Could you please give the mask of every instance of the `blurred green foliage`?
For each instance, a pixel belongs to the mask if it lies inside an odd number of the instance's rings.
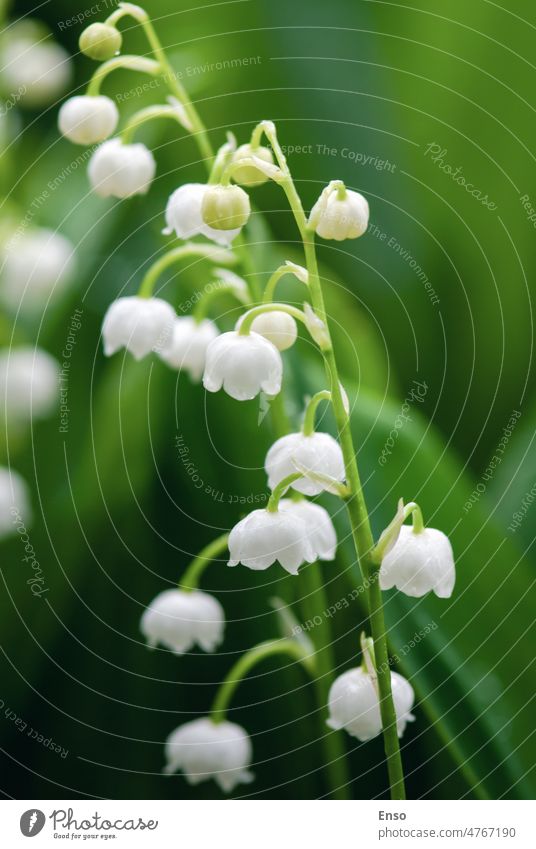
[[[484,0],[412,4],[345,0],[292,4],[281,0],[213,3],[196,8],[180,0],[152,0],[149,7],[162,38],[217,145],[231,128],[242,142],[259,119],[273,118],[307,208],[328,179],[339,178],[368,197],[374,230],[357,242],[321,244],[320,257],[344,380],[350,395],[359,458],[376,533],[391,519],[399,496],[421,502],[426,520],[451,535],[458,565],[458,585],[450,602],[386,595],[390,647],[395,656],[424,626],[438,625],[396,665],[416,687],[418,719],[402,740],[410,797],[533,797],[533,623],[534,523],[530,509],[516,534],[507,528],[534,481],[535,385],[531,369],[535,231],[521,200],[526,194],[536,207],[536,172],[533,149],[536,10],[528,0],[517,2],[515,12]],[[136,798],[216,797],[212,783],[191,790],[181,777],[161,778],[163,740],[178,723],[205,711],[236,653],[277,632],[267,599],[277,593],[303,610],[301,583],[274,567],[264,574],[214,564],[203,583],[221,599],[229,621],[225,644],[216,655],[194,654],[180,659],[144,647],[137,627],[145,603],[176,580],[193,554],[248,509],[248,498],[267,495],[261,462],[272,437],[268,418],[258,425],[258,405],[206,394],[156,361],[136,364],[127,355],[104,360],[99,338],[102,315],[112,298],[135,291],[146,266],[168,243],[161,234],[166,196],[182,182],[204,179],[194,143],[166,124],[144,129],[139,135],[155,150],[159,174],[148,196],[123,203],[104,202],[88,194],[85,151],[57,137],[55,104],[41,113],[20,112],[21,135],[3,158],[12,201],[22,213],[53,183],[36,222],[65,232],[77,245],[79,272],[70,290],[34,321],[18,316],[14,333],[36,341],[60,359],[73,309],[83,309],[69,389],[69,431],[60,435],[56,417],[36,426],[11,460],[32,485],[36,519],[30,535],[50,588],[44,601],[29,594],[18,539],[4,544],[1,699],[26,721],[70,751],[65,759],[29,739],[0,714],[5,795],[30,798],[103,797]],[[327,792],[320,737],[325,717],[299,668],[284,669],[274,659],[240,687],[231,716],[253,734],[257,780],[246,792],[255,797],[315,798]],[[276,186],[256,189],[254,200],[271,229],[252,226],[256,268],[262,282],[282,258],[300,259],[297,234]],[[347,738],[353,796],[364,799],[387,792],[381,740],[364,745]],[[346,522],[335,500],[328,497],[343,541],[338,562],[321,566],[329,601],[334,604],[354,588],[357,578]],[[305,394],[323,385],[317,360],[304,340],[284,360],[296,420]],[[365,613],[355,602],[331,619],[337,671],[354,664]],[[72,17],[87,8],[85,3],[55,0],[38,10],[59,41],[76,54],[81,26]],[[164,278],[161,294],[178,306],[208,281],[208,266],[200,263]],[[158,88],[124,99],[143,79],[120,72],[105,84],[125,114],[159,98]],[[428,385],[423,403],[413,407],[385,467],[377,462],[414,379]],[[523,413],[497,471],[469,511],[463,509],[484,473],[514,409]],[[204,487],[196,488],[176,448],[181,434]],[[93,65],[77,54],[75,87],[83,89]],[[127,51],[146,50],[140,32],[126,29]],[[232,326],[234,304],[222,302],[220,325]],[[448,165],[476,189],[477,198],[444,169]],[[13,16],[29,12],[28,4],[14,3]],[[299,298],[300,290],[284,283],[288,298]]]

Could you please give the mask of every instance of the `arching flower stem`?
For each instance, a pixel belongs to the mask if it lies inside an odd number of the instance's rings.
[[[330,390],[322,390],[313,395],[306,407],[302,429],[302,433],[306,436],[310,436],[315,430],[315,423],[316,411],[320,403],[324,401],[331,401],[332,398]]]
[[[131,117],[120,134],[122,141],[126,144],[130,143],[137,129],[144,124],[156,119],[162,118],[166,118],[174,120],[182,126],[181,118],[177,112],[177,109],[170,105],[153,105],[140,110]]]
[[[229,534],[224,533],[206,545],[191,562],[178,584],[179,588],[184,591],[191,591],[197,589],[202,575],[206,568],[221,554],[227,549]]]
[[[238,686],[255,665],[269,657],[280,654],[285,654],[302,664],[307,671],[313,675],[315,674],[314,656],[310,654],[298,640],[290,639],[264,641],[244,654],[234,665],[220,686],[213,703],[211,711],[211,718],[214,723],[224,722],[232,698]]]
[[[101,86],[103,82],[109,74],[116,70],[121,69],[131,70],[155,76],[162,72],[162,67],[158,61],[135,55],[122,55],[113,58],[101,64],[94,73],[91,78],[87,88],[87,96],[95,96],[99,95]]]
[[[268,512],[277,512],[279,506],[279,502],[293,482],[294,482],[303,477],[302,472],[296,472],[286,477],[277,484],[273,490],[268,502],[267,507]]]
[[[156,282],[162,273],[169,267],[188,257],[193,256],[204,258],[219,264],[232,265],[236,262],[236,258],[232,252],[209,244],[197,243],[187,243],[170,250],[152,264],[144,275],[137,296],[147,298],[152,296]]]
[[[304,313],[300,309],[284,303],[271,303],[260,305],[251,309],[245,314],[238,331],[239,335],[248,335],[251,330],[252,324],[256,317],[271,311],[284,312],[306,325],[306,319]]]

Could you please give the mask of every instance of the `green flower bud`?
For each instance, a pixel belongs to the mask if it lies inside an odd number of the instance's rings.
[[[242,189],[235,185],[221,186],[223,185],[208,186],[203,198],[201,211],[203,220],[205,224],[217,230],[229,230],[238,229],[245,225],[250,215],[250,202],[247,193]]]
[[[269,177],[253,165],[244,165],[233,171],[233,178],[237,184],[249,187],[253,187],[261,185],[268,181]],[[267,147],[261,146],[254,148],[249,144],[242,144],[236,151],[233,157],[233,163],[239,163],[241,159],[256,157],[270,164],[273,164],[273,158],[271,150]]]
[[[119,52],[122,44],[122,35],[115,27],[102,23],[95,23],[88,26],[82,33],[79,40],[79,46],[82,53],[87,56],[97,61],[104,61],[110,59]]]

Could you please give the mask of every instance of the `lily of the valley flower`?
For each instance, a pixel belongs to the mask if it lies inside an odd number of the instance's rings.
[[[449,598],[452,594],[455,582],[455,567],[452,547],[446,535],[437,529],[403,525],[396,543],[383,559],[380,571],[380,587],[384,590],[396,587],[410,597],[420,597],[432,590],[439,598]]]
[[[13,421],[28,420],[47,416],[57,403],[59,395],[59,381],[60,369],[57,361],[45,351],[30,347],[22,347],[3,351],[0,355],[0,406]]]
[[[63,104],[59,112],[58,121],[59,130],[64,136],[74,143],[86,145],[94,144],[103,141],[113,134],[119,121],[119,112],[114,102],[108,97],[100,95],[96,96],[74,96]]]
[[[160,353],[161,359],[173,368],[187,372],[193,382],[199,382],[203,374],[206,361],[206,354],[208,346],[219,334],[218,328],[209,318],[198,322],[190,316],[175,318],[172,332],[169,341]]]
[[[139,194],[146,194],[155,175],[156,165],[154,158],[150,150],[142,143],[123,144],[120,139],[112,139],[105,142],[96,150],[91,159],[88,168],[88,176],[93,190],[101,197],[114,197],[122,199]]]
[[[153,647],[160,643],[177,654],[185,653],[197,644],[206,652],[212,652],[222,642],[225,622],[224,612],[220,604],[212,595],[196,590],[187,592],[176,589],[170,589],[160,593],[151,603],[144,613],[141,620],[141,630],[147,640],[149,645]]]
[[[173,192],[168,201],[166,208],[166,225],[165,234],[175,233],[181,239],[188,239],[198,235],[202,235],[218,244],[228,246],[240,232],[240,227],[229,230],[216,229],[207,225],[204,221],[201,212],[203,199],[209,187],[205,184],[192,183],[183,185]]]
[[[9,34],[2,47],[0,62],[2,69],[2,88],[9,92],[21,92],[23,104],[34,107],[53,102],[67,87],[71,79],[72,65],[70,57],[65,49],[50,38],[40,25],[34,25],[34,21],[25,20],[9,28]]]
[[[253,319],[251,326],[251,330],[267,339],[280,351],[286,350],[294,344],[297,338],[297,324],[293,317],[286,312],[273,310],[265,312],[260,314]],[[242,316],[237,323],[236,328],[238,331],[245,316]]]
[[[328,726],[336,730],[344,729],[350,735],[362,741],[370,740],[381,733],[382,725],[377,685],[372,675],[362,668],[355,668],[344,673],[336,679],[330,689],[328,700],[330,717],[327,721]],[[414,720],[411,710],[414,703],[414,692],[410,683],[402,676],[395,672],[391,672],[392,695],[397,719],[397,730],[399,738],[403,735],[407,723]]]
[[[41,309],[50,295],[59,293],[71,278],[74,268],[74,246],[65,236],[45,228],[35,228],[25,233],[15,245],[5,250],[0,282],[0,299],[12,309]]]
[[[265,509],[259,509],[251,512],[232,529],[228,542],[230,557],[228,566],[234,566],[240,563],[254,570],[265,570],[277,560],[290,574],[297,575],[299,567],[304,563],[312,563],[316,558],[316,553],[310,538],[310,530],[307,523],[294,511],[286,509],[272,511]]]
[[[296,501],[289,499],[280,499],[279,510],[287,511],[296,516],[305,523],[309,541],[314,551],[316,559],[330,561],[335,558],[337,543],[336,532],[329,514],[322,506],[303,499]]]
[[[31,512],[28,488],[25,482],[17,472],[4,467],[0,467],[0,538],[6,537],[17,531],[16,523],[19,518],[27,526],[31,521]]]
[[[315,431],[308,436],[300,432],[289,434],[280,438],[271,446],[266,457],[265,466],[269,485],[272,489],[285,478],[296,472],[297,468],[305,472],[317,473],[342,482],[346,476],[343,456],[339,443],[329,434]],[[304,476],[291,484],[294,489],[306,495],[316,495],[329,487],[323,482]]]
[[[118,299],[111,304],[105,315],[102,328],[105,355],[110,356],[122,348],[126,348],[138,361],[152,351],[161,352],[168,343],[172,333],[176,315],[170,304],[160,298],[142,298],[135,295]]]
[[[167,739],[165,748],[167,764],[163,771],[169,774],[181,770],[189,784],[194,785],[213,778],[224,793],[230,793],[237,785],[251,782],[254,778],[248,768],[251,764],[252,754],[251,740],[245,730],[237,724],[226,721],[215,723],[208,717],[202,717],[178,727]]]
[[[243,189],[236,185],[209,185],[203,196],[201,208],[201,213],[204,224],[209,227],[219,231],[231,231],[242,228],[248,221],[251,211],[249,197]]]
[[[311,212],[309,220],[309,227],[315,230],[318,235],[326,239],[341,240],[357,238],[366,232],[369,219],[369,208],[368,203],[362,195],[354,191],[346,189],[342,181],[332,181],[323,191]]]
[[[206,361],[203,384],[207,391],[216,392],[223,388],[231,397],[241,401],[253,399],[261,390],[271,397],[280,393],[283,367],[280,353],[274,345],[262,336],[256,333],[242,335],[235,331],[230,331],[219,336],[209,344],[206,354]]]

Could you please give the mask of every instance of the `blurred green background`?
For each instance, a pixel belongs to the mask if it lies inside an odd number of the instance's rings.
[[[375,532],[390,520],[399,497],[419,500],[427,521],[450,535],[456,556],[459,581],[451,601],[385,596],[390,643],[394,655],[430,624],[435,626],[396,666],[416,687],[416,720],[402,740],[410,798],[526,798],[534,795],[534,505],[515,534],[507,527],[536,479],[534,375],[532,369],[535,228],[522,204],[524,195],[536,206],[534,4],[523,0],[508,8],[484,0],[401,4],[360,0],[300,3],[260,0],[211,3],[192,9],[192,2],[152,0],[149,11],[217,146],[230,128],[242,142],[261,118],[274,119],[305,205],[309,209],[328,180],[339,178],[369,198],[372,224],[369,234],[355,242],[321,243],[320,258]],[[262,461],[272,438],[268,417],[258,424],[258,401],[240,405],[224,395],[209,396],[156,361],[102,357],[100,327],[105,309],[117,295],[136,292],[145,266],[171,242],[161,235],[166,197],[181,183],[205,178],[194,143],[164,121],[139,131],[158,159],[157,177],[148,196],[117,204],[89,195],[82,148],[74,147],[56,133],[57,103],[40,111],[16,110],[21,134],[3,155],[8,194],[21,213],[72,163],[68,174],[40,207],[35,222],[64,232],[76,244],[78,271],[69,289],[36,318],[15,317],[15,337],[35,341],[60,360],[74,309],[83,311],[69,380],[69,433],[60,433],[57,414],[8,446],[10,460],[32,486],[35,519],[30,535],[50,590],[39,600],[28,592],[18,539],[2,542],[1,690],[5,706],[69,752],[64,758],[29,738],[1,711],[2,793],[19,798],[220,798],[212,782],[190,789],[181,776],[162,777],[163,741],[176,725],[207,711],[218,683],[239,653],[278,631],[268,600],[275,594],[293,603],[300,622],[320,601],[276,566],[263,574],[215,563],[202,583],[222,601],[228,617],[226,641],[215,655],[196,653],[180,658],[144,647],[138,622],[146,602],[177,579],[193,554],[247,511],[247,498],[267,495]],[[327,794],[322,739],[326,716],[301,670],[273,659],[239,688],[230,717],[253,734],[255,783],[243,790],[251,798],[316,798]],[[261,282],[282,258],[300,259],[296,232],[277,186],[255,189],[254,202],[268,224],[255,215],[249,230]],[[79,11],[91,22],[107,16],[106,4],[51,0],[35,13],[75,57],[74,90],[81,92],[94,66],[78,53]],[[381,740],[363,745],[346,736],[353,798],[384,796],[386,783]],[[304,395],[324,385],[317,358],[303,339],[285,359],[291,415],[297,418]],[[320,567],[330,604],[348,596],[358,579],[341,507],[328,496],[342,540],[338,561]],[[355,601],[330,619],[337,672],[354,664],[364,613]],[[201,264],[163,279],[160,294],[178,306],[207,283],[209,267]],[[385,466],[377,461],[415,380],[427,385],[423,404],[414,403]],[[482,478],[514,410],[522,413],[494,476]],[[104,93],[120,95],[145,79],[121,72],[108,78]],[[123,117],[163,96],[163,87],[118,103]],[[204,487],[197,489],[176,447],[181,435]],[[140,32],[125,25],[125,52],[146,51]],[[232,326],[234,303],[218,302],[220,327]],[[13,3],[12,19],[32,12],[31,4]],[[471,509],[463,510],[476,486],[485,486]],[[310,633],[314,641],[327,638],[323,625]],[[474,189],[472,195],[457,179],[461,173]],[[285,283],[289,299],[300,293]]]

